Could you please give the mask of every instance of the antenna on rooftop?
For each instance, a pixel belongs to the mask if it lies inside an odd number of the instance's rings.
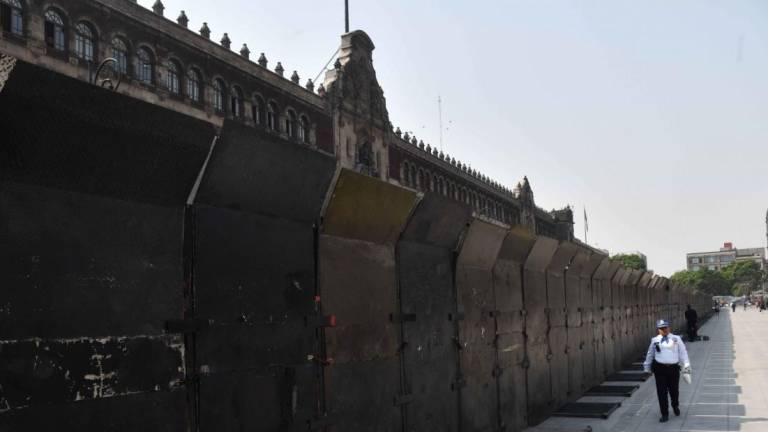
[[[439,140],[440,150],[442,153],[443,149],[443,135],[442,114],[441,97],[442,96],[438,95],[438,100],[439,122]]]

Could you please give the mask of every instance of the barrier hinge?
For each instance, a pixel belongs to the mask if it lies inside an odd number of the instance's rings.
[[[167,332],[172,333],[194,333],[209,328],[213,324],[213,320],[198,318],[189,318],[187,319],[174,319],[166,321],[165,326]]]

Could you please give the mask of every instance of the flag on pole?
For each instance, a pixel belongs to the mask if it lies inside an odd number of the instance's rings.
[[[584,205],[584,212],[583,210],[584,218],[584,239],[585,243],[587,242],[588,224],[588,220],[586,211],[586,207]]]

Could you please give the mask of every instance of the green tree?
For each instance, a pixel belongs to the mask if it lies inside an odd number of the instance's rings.
[[[616,254],[611,257],[611,259],[621,262],[626,268],[640,270],[647,270],[647,266],[645,261],[637,254]]]
[[[679,271],[672,275],[671,279],[676,282],[690,286],[699,291],[712,295],[730,295],[732,291],[733,282],[726,277],[722,272],[704,268],[697,271],[691,271],[687,270]]]
[[[762,284],[766,277],[765,273],[755,261],[741,261],[739,262],[734,262],[722,269],[722,273],[731,283],[732,293],[736,295],[744,295],[761,288]]]

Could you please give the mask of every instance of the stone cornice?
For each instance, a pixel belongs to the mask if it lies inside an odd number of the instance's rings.
[[[293,83],[288,79],[281,77],[275,73],[195,32],[149,10],[136,3],[125,0],[89,0],[94,3],[108,8],[140,23],[150,29],[164,34],[176,43],[183,44],[216,58],[225,63],[242,71],[307,103],[324,110],[326,106],[323,98],[298,84]]]

